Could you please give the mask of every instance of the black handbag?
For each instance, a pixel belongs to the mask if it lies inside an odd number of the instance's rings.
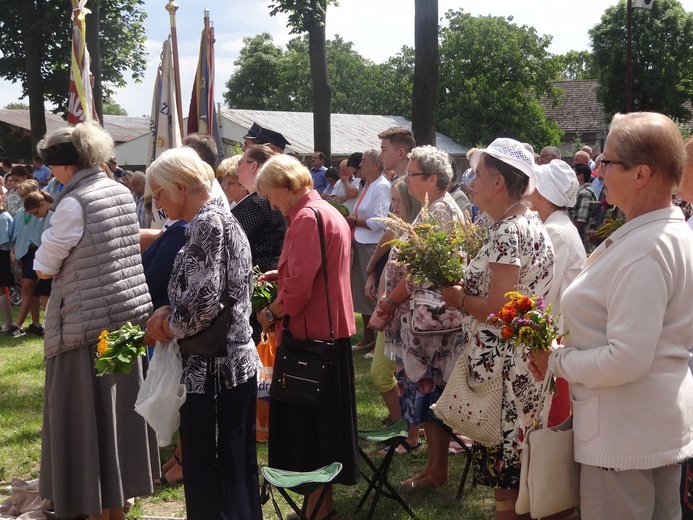
[[[222,293],[221,303],[223,304],[223,308],[207,328],[191,336],[178,339],[178,344],[181,349],[204,358],[227,357],[227,335],[230,327],[231,307],[228,295],[228,260],[227,256],[228,250],[227,230],[226,225],[222,220],[224,239],[224,274],[226,282],[226,286]]]
[[[311,208],[316,214],[321,248],[322,266],[327,302],[328,319],[330,327],[330,340],[326,341],[293,338],[288,331],[288,325],[289,317],[286,318],[281,342],[277,350],[273,374],[273,378],[269,393],[271,398],[283,402],[302,407],[326,407],[329,403],[329,388],[334,370],[334,361],[335,345],[330,306],[323,225],[320,213],[317,209]]]

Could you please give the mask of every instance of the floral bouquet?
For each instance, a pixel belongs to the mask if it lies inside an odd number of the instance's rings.
[[[267,281],[259,281],[260,276],[263,274],[260,270],[258,266],[253,266],[253,276],[254,282],[252,296],[251,295],[252,312],[257,313],[270,304],[277,297],[277,284]]]
[[[463,279],[468,259],[475,257],[484,241],[485,233],[483,229],[468,218],[466,223],[451,221],[442,225],[428,210],[428,201],[426,197],[421,213],[421,223],[413,225],[392,214],[386,218],[379,219],[400,236],[389,242],[395,249],[395,258],[398,263],[406,265],[413,282],[419,284],[427,284],[438,288],[455,285]]]
[[[99,336],[99,342],[96,347],[97,355],[94,364],[98,376],[113,373],[130,374],[132,367],[136,362],[137,358],[145,354],[146,349],[142,342],[145,333],[141,329],[139,325],[134,326],[129,322],[111,333],[104,329]]]
[[[497,314],[491,314],[488,318],[487,322],[500,328],[500,344],[506,344],[510,342],[515,343],[515,349],[520,351],[525,359],[530,353],[538,351],[549,351],[554,340],[558,340],[563,337],[558,328],[557,321],[558,317],[551,316],[551,303],[546,307],[543,297],[529,296],[516,291],[511,291],[504,295],[511,300],[503,306]]]

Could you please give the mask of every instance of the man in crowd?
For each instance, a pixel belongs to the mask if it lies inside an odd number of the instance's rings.
[[[148,229],[150,220],[146,209],[144,195],[145,194],[146,178],[145,174],[141,171],[135,171],[133,174],[131,183],[133,196],[136,204],[136,211],[140,229]]]
[[[125,171],[125,170],[119,167],[117,161],[118,160],[114,157],[108,161],[108,166],[111,171],[116,179],[116,180],[120,179]]]
[[[557,159],[561,159],[561,154],[560,150],[556,147],[552,146],[548,146],[543,148],[539,157],[539,165],[549,164],[552,160]]]
[[[327,169],[324,165],[325,159],[324,153],[318,151],[314,151],[311,161],[311,167],[310,172],[313,179],[313,188],[321,195],[327,186],[325,176]]]
[[[589,251],[587,236],[587,232],[594,223],[594,216],[596,211],[597,199],[595,194],[591,187],[591,171],[588,165],[584,164],[578,164],[573,167],[580,185],[578,191],[576,204],[568,212],[570,219],[577,229],[586,251]]]
[[[50,168],[44,165],[43,160],[39,156],[35,156],[33,160],[33,174],[35,179],[39,184],[42,189],[46,187],[50,180],[52,175]]]
[[[591,160],[590,155],[586,152],[581,150],[576,153],[573,158],[572,162],[572,166],[576,166],[578,164],[584,164],[590,167],[590,171],[592,171],[590,164],[589,164]]]
[[[394,170],[396,173],[396,177],[404,176],[408,162],[407,156],[416,145],[413,134],[407,127],[399,126],[388,128],[388,129],[378,134],[378,138],[381,139],[381,152],[380,159],[384,170]]]

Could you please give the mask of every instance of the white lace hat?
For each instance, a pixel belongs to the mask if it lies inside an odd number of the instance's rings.
[[[541,195],[552,203],[559,207],[573,207],[576,202],[577,194],[579,187],[579,183],[573,169],[563,160],[555,159],[546,165],[535,165],[536,189]]]
[[[533,154],[528,151],[520,142],[510,138],[496,138],[487,148],[478,150],[472,157],[470,161],[470,166],[475,170],[477,165],[481,159],[483,152],[517,169],[529,179],[529,184],[524,194],[529,194],[534,191],[536,183],[534,169],[535,163]]]

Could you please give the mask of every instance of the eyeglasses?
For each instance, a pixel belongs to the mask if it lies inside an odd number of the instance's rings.
[[[611,160],[602,159],[600,165],[602,168],[606,169],[606,167],[612,164],[625,165],[625,163],[621,161]]]
[[[431,175],[426,173],[420,172],[411,172],[407,170],[405,171],[405,175],[409,178],[420,176],[424,176]]]
[[[157,194],[164,189],[163,188],[162,186],[151,192],[152,199],[156,201],[159,201],[159,196],[155,195]]]

